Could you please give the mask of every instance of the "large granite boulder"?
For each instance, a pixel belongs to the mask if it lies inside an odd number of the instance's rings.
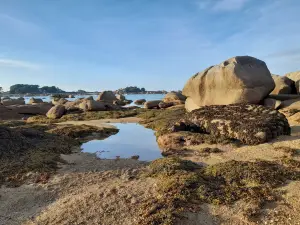
[[[148,101],[144,103],[144,108],[149,109],[159,108],[159,102],[160,104],[161,100],[154,100],[152,101]]]
[[[178,120],[180,121],[179,125],[176,124],[170,129],[175,132],[182,131],[190,131],[202,133],[207,133],[216,137],[217,138],[222,137],[235,139],[239,140],[245,144],[251,144],[249,145],[264,143],[280,135],[290,135],[290,127],[288,122],[284,115],[275,110],[258,105],[244,104],[234,104],[230,105],[224,105],[204,106],[187,114],[186,119]]]
[[[97,101],[101,101],[108,102],[114,103],[112,102],[118,100],[115,95],[112,91],[102,91],[104,92],[100,93],[97,99]]]
[[[14,99],[2,99],[1,101],[2,105],[6,106],[15,105],[25,105],[25,101],[24,100]]]
[[[104,103],[102,102],[91,100],[84,100],[81,104],[80,102],[79,108],[85,111],[105,111],[107,109]]]
[[[65,111],[66,111],[65,106],[61,105],[55,105],[57,106],[53,106],[47,113],[46,116],[51,119],[56,119],[60,118],[64,115]]]
[[[38,103],[40,104],[30,105],[15,105],[7,106],[7,108],[11,110],[15,113],[20,114],[37,115],[46,115],[47,112],[52,108],[52,104],[44,103],[42,104]]]
[[[28,103],[29,104],[42,103],[43,103],[43,100],[39,98],[31,98]]]
[[[276,94],[274,95],[281,94],[296,94],[295,82],[287,77],[283,76],[275,75],[273,73],[272,77],[275,83],[275,87],[271,94]]]
[[[177,103],[178,104],[184,104],[184,103],[186,99],[186,97],[179,92],[174,92],[174,91],[167,93],[164,98],[163,101],[164,102],[169,103],[171,102],[175,104]]]
[[[295,82],[295,86],[296,88],[297,94],[300,94],[300,71],[295,71],[297,72],[292,72],[285,75],[287,77]]]
[[[270,72],[264,61],[248,56],[237,56],[227,60],[218,65],[210,67],[202,72],[196,74],[188,80],[183,90],[183,95],[192,100],[193,101],[187,101],[186,106],[187,111],[191,111],[190,104],[198,107],[209,105],[225,105],[239,103],[251,103],[256,104],[260,102],[275,88],[275,84]]]
[[[80,110],[80,104],[86,100],[83,99],[78,99],[74,101],[69,101],[64,104],[65,107],[67,112],[74,112]]]

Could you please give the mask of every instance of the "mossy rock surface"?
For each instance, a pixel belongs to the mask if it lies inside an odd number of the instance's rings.
[[[253,162],[239,161],[234,160],[205,167],[189,161],[171,157],[155,160],[148,167],[145,174],[156,179],[161,195],[156,199],[152,199],[145,203],[143,209],[143,214],[141,214],[141,224],[175,224],[176,220],[186,208],[196,208],[203,203],[208,203],[218,205],[229,205],[233,204],[239,200],[243,199],[256,205],[255,210],[250,212],[246,210],[244,213],[246,217],[254,217],[260,213],[261,206],[267,202],[273,201],[277,200],[280,195],[276,189],[291,180],[300,180],[300,162],[292,159],[279,160],[274,162],[258,160]]]
[[[82,143],[91,139],[103,139],[118,132],[118,130],[113,128],[101,128],[84,125],[63,125],[26,123],[19,121],[13,121],[9,122],[3,122],[0,126],[0,184],[7,183],[21,184],[26,178],[25,174],[29,172],[48,173],[52,173],[56,171],[59,161],[61,164],[60,154],[69,154],[73,152],[74,148],[78,148]]]
[[[205,106],[199,109],[193,111],[187,114],[186,115],[185,119],[179,119],[177,123],[172,128],[173,131],[187,131],[207,133],[214,135],[216,137],[222,137],[235,139],[239,140],[245,144],[255,145],[256,144],[264,143],[281,135],[290,135],[291,130],[288,122],[284,115],[275,110],[258,105],[242,104],[234,104],[232,105],[225,105]]]

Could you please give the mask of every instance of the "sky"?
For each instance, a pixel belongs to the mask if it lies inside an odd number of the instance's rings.
[[[0,85],[7,91],[12,84],[34,84],[50,86],[54,85],[68,91],[74,91],[80,89],[91,91],[114,90],[128,86],[144,87],[148,90],[180,90],[192,75],[212,65],[216,65],[229,58],[240,55],[249,55],[265,61],[271,72],[280,75],[300,69],[300,0],[83,0],[0,0]]]

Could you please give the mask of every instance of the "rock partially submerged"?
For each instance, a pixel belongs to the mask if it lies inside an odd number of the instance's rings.
[[[144,107],[147,109],[152,109],[157,108],[158,110],[159,106],[159,103],[162,101],[160,100],[155,100],[151,101],[148,101],[144,103]]]
[[[249,145],[264,143],[280,135],[290,135],[290,127],[288,122],[284,115],[275,110],[261,106],[246,104],[231,104],[233,105],[217,106],[206,106],[188,113],[185,120],[183,120],[176,124],[172,128],[173,131],[188,131],[204,133],[208,133],[213,136],[230,138],[239,140],[245,144],[251,144]]]
[[[28,103],[29,104],[43,103],[43,100],[39,98],[31,98]]]
[[[139,99],[134,102],[136,105],[143,105],[146,101],[146,99]]]

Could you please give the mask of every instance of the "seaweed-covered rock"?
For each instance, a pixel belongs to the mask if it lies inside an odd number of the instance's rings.
[[[53,107],[47,112],[46,116],[51,119],[56,119],[60,118],[64,115],[65,111],[66,111],[65,106],[61,105],[57,105]]]
[[[25,137],[22,134],[11,129],[6,127],[0,126],[0,157],[1,159],[11,154],[16,152],[20,152],[29,147],[29,144]]]
[[[288,122],[284,115],[275,110],[262,106],[247,104],[233,104],[231,105],[224,105],[206,106],[187,114],[187,118],[183,123],[188,125],[185,130],[188,132],[192,124],[201,130],[217,137],[223,137],[236,139],[246,144],[258,144],[266,142],[280,135],[290,135],[290,127]],[[176,123],[173,128],[176,132]],[[183,130],[181,122],[181,130]]]
[[[187,81],[182,93],[190,99],[193,99],[186,104],[187,111],[191,111],[189,104],[196,105],[199,109],[201,106],[212,105],[222,105],[242,103],[248,103],[257,104],[262,100],[274,89],[275,85],[274,81],[268,68],[264,62],[253,57],[247,56],[238,56],[227,60],[218,65],[210,67],[202,72],[196,74]]]

